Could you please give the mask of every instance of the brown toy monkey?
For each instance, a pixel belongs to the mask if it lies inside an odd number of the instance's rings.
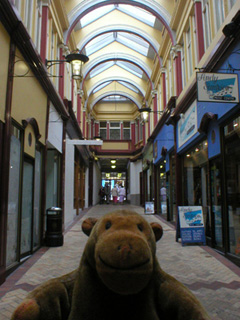
[[[171,276],[164,272],[160,267],[156,257],[156,243],[162,236],[162,227],[157,223],[149,223],[141,216],[134,212],[125,210],[119,210],[106,215],[98,220],[89,217],[83,222],[82,229],[89,237],[78,269],[67,275],[48,281],[34,290],[18,307],[12,316],[12,320],[116,320],[169,320],[173,319],[182,320],[205,320],[209,318],[206,312],[194,295],[183,285]]]

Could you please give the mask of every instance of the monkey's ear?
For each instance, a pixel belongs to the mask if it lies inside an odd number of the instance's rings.
[[[163,230],[162,226],[159,223],[153,222],[149,224],[151,225],[151,226],[155,235],[156,242],[161,239],[161,238],[163,234]]]
[[[93,218],[88,218],[84,220],[82,224],[82,231],[88,236],[89,236],[94,226],[98,220],[99,219]]]

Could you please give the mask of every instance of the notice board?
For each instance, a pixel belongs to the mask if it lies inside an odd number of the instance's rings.
[[[205,246],[206,242],[204,224],[202,207],[200,206],[180,206],[179,205],[178,210],[180,229],[180,233],[182,244],[183,245],[187,243],[203,243]]]

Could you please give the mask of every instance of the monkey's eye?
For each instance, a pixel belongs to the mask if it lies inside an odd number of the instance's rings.
[[[111,226],[112,224],[109,220],[107,223],[106,221],[105,228],[107,231]]]
[[[143,232],[143,228],[142,224],[138,224],[137,226],[140,231]]]

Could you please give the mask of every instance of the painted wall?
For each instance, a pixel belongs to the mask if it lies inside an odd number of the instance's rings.
[[[1,90],[0,97],[0,121],[4,122],[5,114],[6,94],[5,96],[7,86],[8,66],[9,57],[9,53],[10,39],[7,32],[6,31],[3,27],[1,23],[0,24],[0,39],[1,49],[0,70],[0,86]]]
[[[28,76],[24,77],[14,77],[13,86],[12,112],[12,116],[21,126],[23,119],[31,118],[35,118],[38,124],[41,136],[39,140],[41,143],[45,144],[46,123],[47,109],[47,96],[46,94],[35,77],[32,77],[33,75],[29,69]],[[16,59],[23,61],[25,61],[18,50],[16,52]]]
[[[142,170],[142,160],[141,160],[134,162],[130,162],[129,171],[128,170],[129,178],[129,182],[130,180],[129,187],[129,196],[130,204],[135,205],[140,205],[140,179],[139,175]]]
[[[171,150],[174,146],[174,130],[173,125],[168,125],[170,126],[164,125],[161,129],[153,143],[154,160],[154,164],[155,164],[160,161],[163,157],[161,153],[162,153],[162,149],[163,147],[167,149],[167,151]]]

